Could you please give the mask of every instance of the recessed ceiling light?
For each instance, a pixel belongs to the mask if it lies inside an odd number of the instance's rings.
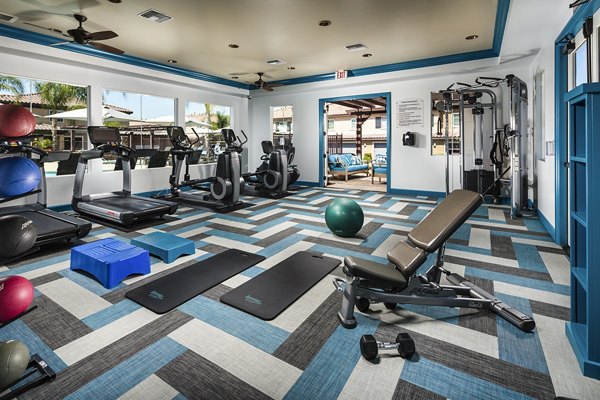
[[[239,77],[237,76],[231,76],[232,79],[239,79]]]
[[[329,20],[322,20],[319,22],[319,26],[326,27],[326,26],[330,26],[332,22]]]
[[[177,62],[177,61],[178,60],[170,59],[166,61],[169,63],[174,64],[178,63]]]
[[[373,55],[370,53],[366,53],[361,56],[363,57],[370,57]]]
[[[235,49],[239,48],[239,45],[235,44],[229,44],[228,47]]]
[[[470,35],[465,38],[467,40],[473,40],[478,38],[478,35]]]
[[[296,68],[292,66],[286,68],[289,70],[295,70]]]

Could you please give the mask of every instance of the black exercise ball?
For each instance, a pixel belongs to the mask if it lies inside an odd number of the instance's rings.
[[[37,231],[32,221],[20,215],[7,215],[0,217],[0,258],[11,258],[24,253],[33,247],[37,239]]]
[[[0,341],[0,392],[21,377],[27,368],[30,356],[28,348],[21,342],[16,340]]]

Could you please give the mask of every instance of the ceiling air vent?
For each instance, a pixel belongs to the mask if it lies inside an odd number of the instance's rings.
[[[13,23],[18,20],[19,17],[17,17],[10,15],[2,13],[0,13],[0,21],[9,23]]]
[[[286,62],[278,59],[273,59],[275,60],[271,60],[267,61],[267,64],[274,65],[279,65],[286,64]]]
[[[137,15],[150,20],[157,23],[162,23],[170,20],[174,18],[156,10],[152,9],[149,9]]]
[[[347,50],[351,51],[351,52],[364,50],[365,49],[368,47],[361,43],[356,43],[358,44],[354,44],[345,46]]]

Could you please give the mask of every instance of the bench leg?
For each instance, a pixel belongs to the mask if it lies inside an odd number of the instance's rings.
[[[356,299],[356,295],[358,283],[358,279],[353,278],[352,282],[346,282],[344,289],[341,309],[338,313],[338,318],[341,324],[344,328],[351,329],[355,328],[357,324],[356,320],[353,315]]]

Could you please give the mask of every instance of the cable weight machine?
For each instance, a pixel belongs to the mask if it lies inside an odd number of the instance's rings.
[[[510,198],[511,218],[518,218],[522,216],[521,211],[528,205],[528,181],[527,158],[528,151],[527,134],[527,84],[513,75],[508,75],[504,78],[478,77],[473,85],[457,82],[452,84],[445,90],[440,91],[444,99],[435,104],[437,110],[444,113],[445,124],[446,162],[446,194],[456,188],[451,185],[450,146],[455,139],[450,133],[449,115],[458,107],[460,122],[460,177],[459,188],[474,191],[493,198],[493,203],[500,203],[502,198]],[[500,102],[496,88],[500,88],[499,94],[505,97],[508,113],[507,124],[500,124],[498,115]],[[472,117],[467,125],[469,112]]]

